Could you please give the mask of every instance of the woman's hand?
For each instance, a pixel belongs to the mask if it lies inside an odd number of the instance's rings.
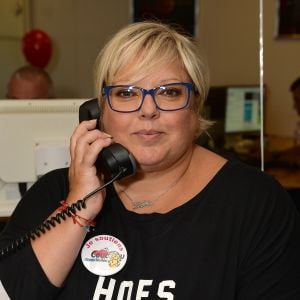
[[[103,148],[109,146],[111,143],[111,136],[97,129],[96,128],[96,120],[91,120],[89,121],[84,121],[79,124],[75,130],[71,138],[70,147],[71,162],[69,172],[70,192],[67,201],[69,204],[73,203],[82,198],[103,184],[103,181],[96,168],[95,163],[99,154]],[[102,207],[105,196],[105,189],[87,200],[87,211],[90,211],[89,217],[93,218],[98,214]]]

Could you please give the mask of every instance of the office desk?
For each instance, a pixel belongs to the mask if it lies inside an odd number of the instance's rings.
[[[274,136],[269,138],[269,142],[268,149],[273,155],[273,161],[277,161],[279,162],[278,166],[274,167],[266,168],[266,172],[271,175],[275,177],[281,184],[283,186],[288,189],[292,189],[295,188],[300,189],[300,147],[294,147],[294,143],[292,138],[286,137],[278,137]],[[280,166],[280,161],[287,165],[285,166]]]
[[[291,170],[283,168],[271,168],[266,170],[267,173],[271,175],[279,181],[281,185],[287,189],[300,189],[300,169],[296,170]]]
[[[300,189],[300,147],[295,148],[293,138],[271,135],[266,138],[265,143],[266,145],[264,151],[265,172],[275,177],[280,182],[282,186],[288,189]],[[251,145],[253,148],[241,148],[242,152],[235,151],[235,155],[243,161],[260,168],[261,164],[260,162],[261,156],[259,140],[254,141],[256,142],[248,143],[244,143],[244,145]],[[242,146],[244,141],[241,142]]]

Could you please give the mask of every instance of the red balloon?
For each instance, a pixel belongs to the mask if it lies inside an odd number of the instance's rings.
[[[36,67],[42,68],[46,67],[50,60],[52,55],[52,43],[51,38],[43,31],[38,29],[34,29],[24,35],[23,40],[23,48],[22,46],[23,53],[27,61],[32,65]]]

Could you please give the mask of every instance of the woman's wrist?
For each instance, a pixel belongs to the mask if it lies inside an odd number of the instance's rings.
[[[93,220],[98,214],[102,208],[105,195],[103,191],[102,191],[85,200],[85,195],[80,194],[71,192],[70,193],[65,201],[70,206],[76,206],[76,202],[77,204],[80,202],[82,203],[80,213],[84,218]],[[79,211],[78,209],[77,212]]]
[[[59,203],[61,203],[61,205],[58,210],[62,213],[64,213],[68,215],[68,216],[72,218],[73,224],[79,225],[79,226],[87,232],[89,232],[93,226],[94,227],[96,224],[96,222],[89,218],[84,217],[78,212],[82,210],[81,209],[77,209],[76,206],[70,205],[69,204],[67,201],[63,200]]]

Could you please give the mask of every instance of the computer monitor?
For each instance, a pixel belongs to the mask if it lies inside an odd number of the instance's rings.
[[[229,149],[231,149],[235,147],[237,141],[245,140],[250,138],[253,142],[259,140],[261,131],[260,92],[260,84],[246,85],[232,85],[216,86],[211,86],[205,103],[204,114],[207,118],[214,121],[214,123],[212,127],[208,129],[208,136],[203,135],[198,140],[199,143],[223,154],[227,154]],[[263,88],[265,95],[265,85]]]
[[[226,89],[226,97],[225,120],[225,134],[236,133],[244,134],[243,133],[255,134],[259,135],[261,128],[260,86],[258,85],[256,86],[228,86]]]
[[[72,133],[78,123],[78,114],[79,106],[88,99],[49,99],[45,100],[36,99],[32,100],[0,100],[0,217],[10,215],[20,197],[19,187],[21,182],[30,185],[37,180],[40,176],[53,169],[69,166],[70,159],[69,154],[69,142]]]

